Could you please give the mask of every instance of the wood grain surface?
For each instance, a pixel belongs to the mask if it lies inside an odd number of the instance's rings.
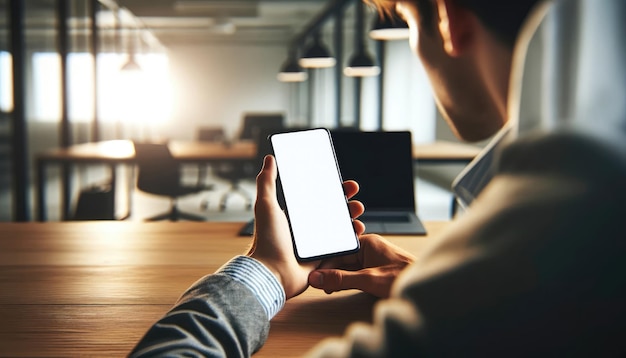
[[[150,326],[169,309],[183,291],[197,279],[214,271],[233,256],[245,252],[251,238],[236,236],[242,223],[160,222],[154,223],[122,222],[57,222],[53,223],[0,223],[0,357],[24,357],[125,356]],[[371,321],[371,310],[376,300],[371,296],[353,290],[327,295],[321,291],[310,288],[303,294],[289,301],[281,312],[272,320],[269,340],[256,357],[291,357],[301,355],[324,338],[341,334],[352,321]],[[388,236],[389,240],[414,253],[420,253],[447,224],[427,222],[428,236]]]

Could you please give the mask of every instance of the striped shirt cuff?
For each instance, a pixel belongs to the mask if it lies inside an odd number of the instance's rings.
[[[284,289],[272,272],[260,262],[250,257],[241,255],[233,258],[218,270],[216,273],[224,274],[241,283],[251,290],[263,307],[270,321],[282,308],[286,300]]]

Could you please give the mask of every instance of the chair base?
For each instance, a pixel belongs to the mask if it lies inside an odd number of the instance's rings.
[[[245,201],[245,206],[247,211],[252,209],[253,200],[250,194],[242,189],[239,185],[233,185],[227,192],[223,194],[220,200],[219,207],[222,212],[226,210],[226,204],[229,197],[235,194],[239,194]]]
[[[172,203],[170,211],[166,213],[161,214],[145,219],[145,221],[160,221],[164,220],[177,221],[181,220],[194,221],[206,221],[206,218],[204,216],[187,213],[180,211],[177,206],[176,203]]]

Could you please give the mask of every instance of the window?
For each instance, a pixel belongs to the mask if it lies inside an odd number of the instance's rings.
[[[164,54],[140,54],[135,57],[142,70],[129,73],[120,70],[126,60],[126,55],[107,53],[98,55],[98,100],[99,118],[106,123],[118,121],[142,123],[146,121],[155,122],[163,122],[169,119],[171,111],[171,98],[168,57]],[[60,55],[46,52],[33,54],[33,118],[38,121],[56,121],[60,118],[61,98]],[[68,113],[72,121],[89,121],[93,115],[93,60],[89,53],[73,53],[68,56]]]
[[[12,61],[12,55],[5,51],[0,51],[0,111],[5,112],[12,112],[13,108],[13,92]]]

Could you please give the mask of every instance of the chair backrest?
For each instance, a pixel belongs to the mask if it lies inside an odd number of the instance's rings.
[[[226,135],[224,129],[221,127],[199,127],[197,133],[197,138],[199,141],[214,142],[221,142],[226,140]]]
[[[238,139],[253,140],[255,139],[255,132],[256,128],[285,128],[284,119],[284,115],[281,113],[251,113],[244,115]]]
[[[267,155],[272,153],[271,145],[268,139],[268,137],[272,134],[284,131],[282,127],[257,127],[254,131],[253,136],[257,151],[255,158],[252,163],[253,167],[252,171],[259,172],[262,166],[264,157]]]
[[[166,143],[147,143],[133,142],[138,169],[137,186],[140,190],[156,194],[165,193],[169,190],[180,185],[180,175],[178,162],[172,156]]]

